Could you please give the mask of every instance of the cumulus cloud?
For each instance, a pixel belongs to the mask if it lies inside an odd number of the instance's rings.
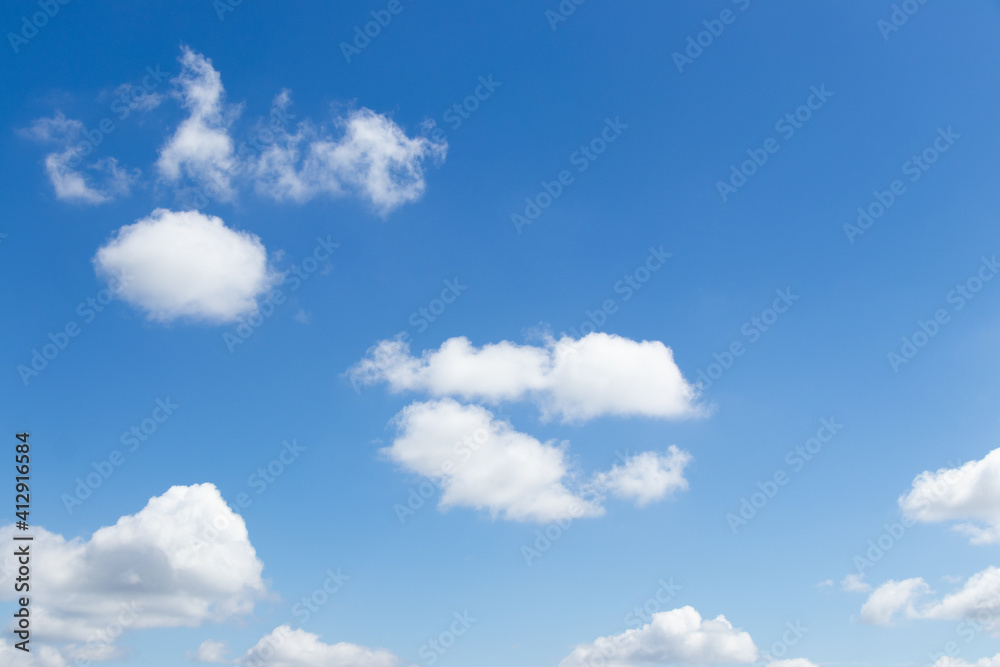
[[[392,445],[382,450],[382,454],[405,469],[433,481],[441,489],[440,508],[465,507],[488,511],[491,517],[517,521],[549,522],[602,515],[604,495],[609,492],[642,506],[688,487],[682,469],[690,460],[690,454],[671,446],[666,453],[646,452],[627,459],[625,464],[586,480],[571,465],[567,455],[568,443],[542,442],[527,434],[517,431],[507,422],[499,420],[485,407],[460,404],[451,398],[436,401],[415,403],[402,410],[394,420],[399,432]]]
[[[116,296],[145,311],[153,321],[168,321],[183,317],[218,322],[232,321],[256,309],[258,298],[281,279],[268,265],[266,250],[256,235],[227,228],[220,218],[193,211],[176,212],[158,208],[148,217],[121,228],[95,255],[94,262],[98,273],[105,276],[125,276],[116,290]]]
[[[255,667],[395,667],[402,664],[398,658],[384,649],[373,649],[349,643],[326,644],[319,640],[319,636],[300,629],[293,630],[288,626],[280,626],[264,637],[242,657],[233,662],[238,665],[249,665]]]
[[[796,659],[776,660],[767,663],[767,667],[818,667],[816,664],[809,660],[801,658]]]
[[[890,625],[900,616],[912,619],[935,620],[952,620],[975,619],[996,635],[1000,635],[1000,623],[996,620],[1000,609],[1000,568],[989,567],[969,578],[962,587],[937,599],[928,599],[932,591],[923,578],[913,578],[898,582],[890,580],[873,591],[861,610],[861,618],[863,622],[881,625]]]
[[[81,121],[65,117],[60,111],[54,117],[37,119],[21,134],[36,141],[61,144],[63,149],[47,154],[44,161],[46,172],[59,199],[76,203],[96,205],[112,201],[117,196],[127,195],[133,185],[138,179],[138,170],[131,172],[119,166],[115,158],[108,157],[82,165],[82,147],[91,145],[89,141],[81,143],[86,128]]]
[[[911,490],[899,498],[899,505],[904,514],[913,520],[928,523],[948,521],[958,521],[955,529],[968,535],[972,544],[1000,543],[1000,447],[990,452],[981,460],[969,462],[957,468],[943,468],[935,472],[925,471],[914,479]]]
[[[435,481],[442,490],[439,506],[445,508],[460,506],[486,510],[494,517],[520,521],[548,522],[567,518],[599,515],[604,512],[597,504],[570,491],[564,483],[572,481],[564,447],[542,442],[526,434],[515,431],[509,423],[496,420],[491,412],[482,407],[462,405],[451,399],[413,404],[404,409],[395,420],[400,431],[392,446],[381,450],[385,456],[406,469]]]
[[[711,620],[705,619],[691,606],[654,614],[650,623],[640,628],[628,630],[621,634],[602,637],[591,643],[578,646],[558,667],[588,667],[601,663],[607,667],[634,667],[653,664],[708,665],[748,664],[758,660],[758,650],[749,634],[735,628],[722,614]],[[804,667],[797,664],[789,667]]]
[[[184,46],[180,58],[181,72],[173,81],[176,89],[172,92],[189,114],[162,148],[156,166],[162,178],[175,183],[185,176],[195,181],[220,200],[229,201],[236,196],[231,182],[236,166],[233,142],[229,134],[229,128],[242,111],[240,106],[227,104],[220,73],[213,67],[210,59]]]
[[[190,627],[252,613],[256,601],[268,593],[261,575],[263,566],[250,543],[243,519],[229,508],[214,485],[174,486],[161,496],[153,497],[139,513],[120,518],[115,525],[99,529],[88,539],[63,537],[39,527],[34,527],[32,600],[35,638],[49,644],[59,642],[61,655],[68,660],[105,660],[124,657],[116,642],[123,631],[147,628]],[[14,526],[0,527],[0,538],[10,545]],[[13,597],[13,588],[5,583],[0,592],[7,600]],[[15,572],[13,558],[7,555],[4,567],[7,573]],[[39,662],[45,667],[62,664],[51,653],[49,662]]]
[[[59,651],[53,647],[44,645],[39,645],[32,639],[31,652],[27,653],[14,647],[13,643],[9,643],[6,639],[0,638],[0,665],[15,665],[19,667],[69,667],[69,664]]]
[[[883,584],[873,591],[862,607],[860,613],[861,622],[877,625],[891,625],[897,615],[901,612],[905,613],[908,618],[915,618],[919,615],[914,605],[918,597],[928,592],[929,588],[923,578],[913,578],[900,581],[891,580]]]
[[[684,470],[693,458],[688,453],[671,444],[666,453],[644,452],[626,459],[622,465],[615,464],[609,472],[596,475],[595,484],[598,488],[605,489],[617,497],[634,501],[640,507],[662,500],[677,491],[687,490],[688,483],[684,476]]]
[[[353,384],[359,385],[387,382],[393,391],[423,391],[435,396],[457,396],[467,400],[500,401],[532,400],[541,408],[544,417],[559,416],[565,421],[581,421],[604,415],[680,418],[699,416],[705,411],[697,404],[698,391],[686,381],[674,361],[672,350],[659,341],[636,341],[605,333],[592,333],[579,340],[565,337],[559,340],[549,338],[544,347],[517,344],[505,341],[476,348],[464,337],[448,339],[438,350],[425,352],[420,358],[412,357],[407,343],[396,340],[382,341],[370,350],[364,359],[347,372]]]
[[[380,214],[385,215],[402,205],[419,199],[425,192],[424,165],[427,160],[440,161],[446,156],[447,145],[432,142],[424,137],[410,137],[388,117],[365,108],[350,112],[346,117],[334,119],[340,136],[336,137],[308,122],[301,123],[293,135],[280,126],[273,129],[277,139],[267,147],[252,166],[257,192],[278,200],[306,201],[321,194],[337,197],[352,193],[368,201]],[[291,101],[286,91],[275,100],[276,111],[284,111]]]

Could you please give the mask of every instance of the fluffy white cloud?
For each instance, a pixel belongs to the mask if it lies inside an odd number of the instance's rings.
[[[652,664],[709,665],[748,664],[758,659],[758,650],[750,635],[733,627],[727,619],[721,615],[712,620],[703,619],[694,608],[687,606],[678,609],[654,614],[650,623],[640,628],[628,630],[621,634],[599,638],[592,643],[580,645],[560,663],[560,667],[588,667],[599,664],[609,667],[635,667]]]
[[[890,625],[900,615],[913,619],[936,620],[957,620],[973,618],[995,634],[1000,636],[1000,568],[989,567],[969,578],[961,588],[938,599],[925,599],[932,592],[923,578],[913,578],[898,582],[889,581],[874,590],[861,610],[861,620],[871,624]]]
[[[391,653],[383,649],[373,649],[345,642],[330,645],[320,641],[318,636],[300,629],[293,630],[288,626],[280,626],[264,637],[243,656],[234,663],[240,665],[250,665],[256,667],[395,667],[401,664],[400,660]]]
[[[906,515],[915,521],[926,522],[958,521],[956,529],[969,535],[973,544],[1000,543],[1000,447],[987,454],[982,460],[969,462],[957,468],[943,468],[935,472],[925,471],[914,479],[911,490],[899,498],[899,506]]]
[[[67,118],[59,111],[54,117],[36,119],[22,135],[38,141],[62,144],[65,149],[48,154],[45,159],[45,168],[58,199],[83,204],[100,204],[108,202],[121,195],[127,195],[132,186],[138,178],[138,171],[130,172],[120,167],[115,158],[104,158],[83,166],[85,171],[81,171],[82,156],[78,144],[84,136],[85,128],[81,121]]]
[[[228,229],[220,218],[193,211],[175,212],[158,208],[148,217],[121,228],[95,255],[94,262],[98,273],[107,277],[123,276],[116,289],[116,296],[145,311],[152,320],[165,321],[186,317],[217,322],[231,321],[256,309],[258,297],[271,288],[281,278],[269,268],[265,247],[255,235]]]
[[[809,660],[801,658],[796,659],[776,660],[767,663],[767,667],[818,667],[816,664]]]
[[[527,434],[516,431],[508,422],[498,420],[486,407],[459,404],[451,398],[436,401],[415,403],[402,410],[395,419],[399,432],[392,445],[382,450],[384,456],[408,470],[433,481],[441,489],[440,508],[467,507],[488,511],[492,517],[518,521],[549,522],[602,515],[603,495],[608,492],[644,505],[688,487],[682,470],[691,459],[690,454],[672,446],[666,453],[644,452],[628,459],[623,464],[583,482],[567,460],[567,443],[542,442]]]
[[[938,659],[931,667],[1000,667],[1000,654],[990,658],[983,658],[973,663],[971,663],[956,657],[944,656]]]
[[[697,403],[697,389],[685,380],[673,359],[672,350],[659,341],[637,341],[604,333],[592,333],[577,341],[567,337],[547,340],[544,347],[517,344],[505,341],[476,348],[464,337],[448,339],[438,350],[425,352],[420,358],[411,357],[407,343],[396,340],[382,341],[348,372],[354,385],[386,381],[393,391],[422,391],[437,396],[456,396],[473,400],[497,401],[530,399],[537,403],[545,416],[558,415],[565,421],[580,421],[604,415],[680,418],[702,415],[704,411]]]
[[[232,176],[236,168],[233,142],[229,134],[230,127],[241,111],[240,107],[227,104],[220,74],[206,57],[184,46],[180,59],[181,73],[173,81],[176,87],[174,95],[190,113],[160,151],[157,168],[162,177],[174,183],[186,176],[197,182],[218,199],[228,201],[236,197],[232,184]]]
[[[860,613],[861,622],[878,625],[891,625],[898,613],[903,612],[910,618],[917,617],[918,613],[915,608],[915,603],[918,597],[928,592],[929,588],[923,578],[913,578],[900,581],[891,580],[883,584],[873,591],[862,607]]]
[[[855,573],[846,575],[841,584],[843,590],[849,592],[855,592],[866,593],[872,591],[872,586],[864,581],[864,574],[859,574]]]
[[[440,508],[470,507],[489,511],[491,516],[520,521],[548,522],[573,517],[596,516],[604,513],[599,505],[572,492],[563,483],[569,481],[569,468],[564,447],[542,442],[526,434],[515,431],[509,423],[499,421],[485,408],[460,404],[449,398],[437,402],[416,403],[406,408],[394,419],[400,431],[392,446],[382,449],[383,454],[406,469],[435,481],[441,488]]]
[[[608,473],[599,473],[595,478],[595,485],[599,488],[606,490],[618,497],[634,501],[640,507],[665,498],[677,491],[686,490],[689,484],[684,477],[684,470],[693,457],[688,453],[671,444],[666,453],[644,452],[626,459],[622,465],[615,464]]]
[[[88,539],[68,539],[38,527],[34,528],[32,598],[35,638],[47,643],[62,642],[61,653],[69,659],[105,660],[123,656],[115,643],[125,629],[189,627],[251,613],[257,600],[268,593],[261,576],[263,567],[249,541],[245,524],[226,504],[213,484],[174,487],[154,498],[137,514],[122,517],[115,525],[99,529]],[[10,545],[13,526],[0,527],[0,539]],[[15,571],[12,556],[7,556],[4,566],[7,578]],[[14,595],[9,582],[2,582],[1,594],[9,599]]]
[[[447,145],[434,143],[423,137],[410,138],[392,119],[363,107],[334,122],[342,136],[335,137],[307,122],[300,124],[293,135],[281,127],[274,128],[277,140],[267,147],[252,166],[258,192],[278,200],[306,201],[320,194],[338,196],[353,193],[370,202],[380,214],[385,215],[401,205],[417,200],[423,195],[425,188],[423,165],[428,160],[442,161],[446,154]],[[290,103],[287,90],[275,100],[276,111],[284,111]]]

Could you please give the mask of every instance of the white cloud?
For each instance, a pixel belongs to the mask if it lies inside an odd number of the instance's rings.
[[[203,642],[191,657],[191,660],[198,662],[217,663],[222,663],[226,662],[226,655],[228,651],[226,644],[220,641],[209,639]]]
[[[125,629],[189,627],[251,613],[256,601],[268,593],[261,575],[263,566],[249,541],[244,521],[227,506],[217,489],[211,484],[176,486],[154,498],[137,514],[120,518],[115,525],[99,529],[88,539],[69,539],[35,526],[32,553],[34,640],[62,642],[61,653],[69,659],[106,660],[124,655],[115,642]],[[10,545],[14,526],[0,527],[0,539]],[[12,587],[3,583],[0,594],[9,600],[13,595]],[[13,556],[6,556],[5,571],[13,572]]]
[[[711,620],[703,619],[694,608],[687,606],[678,609],[654,614],[650,623],[640,628],[628,630],[621,634],[599,638],[592,643],[579,645],[558,667],[588,667],[599,664],[609,667],[635,667],[652,664],[708,665],[748,664],[758,659],[758,650],[749,634],[734,628],[723,615]]]
[[[241,112],[240,106],[227,104],[220,74],[205,56],[183,46],[180,59],[181,73],[173,81],[176,87],[174,94],[190,114],[178,127],[174,134],[161,149],[157,167],[162,177],[175,183],[185,176],[197,182],[215,197],[223,201],[231,201],[236,196],[231,181],[237,164],[229,128]]]
[[[866,582],[863,581],[865,575],[856,573],[846,575],[841,584],[843,590],[849,592],[855,592],[866,593],[872,591],[872,586]]]
[[[644,452],[628,458],[623,465],[616,464],[608,473],[599,473],[595,478],[595,485],[599,488],[606,490],[618,497],[634,501],[640,507],[665,498],[677,491],[686,490],[689,484],[684,477],[684,469],[692,459],[689,453],[671,445],[666,453]]]
[[[234,662],[239,665],[251,665],[255,667],[395,667],[402,664],[398,658],[384,649],[373,649],[345,642],[330,645],[320,641],[318,636],[300,629],[293,630],[288,626],[280,626],[264,637],[242,657]]]
[[[914,618],[918,616],[915,606],[916,600],[922,595],[928,592],[929,588],[923,578],[913,578],[900,581],[891,580],[881,585],[873,591],[862,607],[860,613],[861,622],[877,625],[891,625],[899,612],[905,613],[907,617]]]
[[[22,135],[37,141],[63,144],[64,150],[49,153],[44,160],[47,174],[59,199],[76,203],[96,205],[112,201],[115,197],[127,195],[139,175],[138,170],[130,172],[120,167],[115,158],[104,158],[85,165],[85,171],[80,170],[82,159],[80,152],[81,140],[84,136],[85,126],[80,120],[66,118],[60,111],[54,117],[36,119]]]
[[[930,588],[923,578],[913,578],[898,582],[891,580],[875,589],[861,609],[861,618],[863,622],[881,625],[891,625],[900,614],[910,619],[937,620],[956,620],[974,618],[996,635],[1000,635],[1000,623],[997,619],[1000,608],[1000,568],[989,567],[969,578],[961,588],[938,599],[924,599],[931,594]]]
[[[672,350],[659,341],[638,341],[603,333],[592,333],[577,341],[565,336],[559,341],[549,338],[544,347],[520,345],[505,341],[476,348],[464,337],[448,339],[438,350],[425,352],[420,358],[411,357],[407,343],[393,340],[379,342],[348,374],[356,385],[386,381],[393,391],[424,391],[436,396],[457,396],[467,399],[491,401],[534,400],[546,416],[558,415],[565,421],[581,421],[604,415],[680,418],[703,415],[704,411],[697,403],[698,391],[684,379],[673,358]]]
[[[604,512],[599,506],[566,488],[570,472],[564,448],[539,441],[529,435],[515,431],[509,423],[499,421],[485,408],[460,404],[448,398],[440,401],[413,404],[401,411],[395,420],[400,431],[392,446],[383,449],[382,453],[405,469],[436,481],[442,491],[439,507],[469,507],[489,511],[491,516],[512,520],[547,522],[573,517],[596,516]]]
[[[175,212],[158,208],[148,217],[121,228],[95,255],[94,262],[99,273],[106,276],[121,275],[127,276],[115,295],[145,311],[152,320],[165,321],[186,317],[217,322],[231,321],[256,309],[256,300],[280,279],[268,266],[266,251],[258,237],[246,232],[238,232],[226,227],[220,218],[193,211]]]
[[[0,665],[6,665],[20,667],[70,667],[68,663],[58,650],[50,646],[40,645],[34,640],[29,645],[31,650],[28,654],[14,647],[13,643],[8,643],[6,639],[0,638]]]
[[[938,659],[931,667],[1000,667],[1000,654],[990,658],[983,658],[973,663],[971,663],[956,657],[944,656]]]
[[[258,192],[278,200],[306,201],[321,194],[339,197],[351,192],[370,202],[380,214],[385,215],[401,205],[418,200],[425,192],[424,163],[428,160],[442,161],[448,146],[434,143],[423,137],[411,138],[387,116],[362,108],[334,121],[341,135],[337,139],[308,122],[300,124],[293,135],[281,127],[275,128],[276,140],[263,151],[252,167]],[[286,91],[275,100],[275,107],[282,111],[289,105],[289,98]]]
[[[925,471],[914,479],[911,490],[899,498],[899,505],[904,514],[914,520],[927,523],[949,521],[959,521],[955,528],[969,536],[973,544],[1000,543],[1000,447],[988,453],[982,460],[969,462],[958,468],[942,468],[935,472]]]

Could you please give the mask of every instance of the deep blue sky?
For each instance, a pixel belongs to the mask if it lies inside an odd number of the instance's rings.
[[[124,637],[139,665],[175,665],[207,637],[226,640],[237,655],[291,616],[291,604],[323,582],[325,569],[340,567],[352,580],[305,627],[324,639],[381,647],[417,663],[420,644],[447,627],[452,612],[468,609],[480,620],[438,665],[556,665],[576,644],[624,630],[623,616],[669,578],[684,587],[674,602],[727,618],[765,649],[796,619],[810,629],[790,655],[819,663],[922,664],[954,634],[954,622],[913,621],[886,629],[857,622],[864,596],[839,590],[854,558],[900,514],[896,502],[918,473],[981,458],[998,443],[1000,281],[990,283],[958,313],[946,296],[1000,250],[998,5],[994,2],[930,2],[885,41],[876,24],[893,10],[890,2],[738,3],[587,2],[553,31],[544,15],[557,1],[411,3],[349,64],[338,46],[386,3],[242,3],[220,20],[210,1],[69,3],[17,53],[3,44],[0,184],[6,205],[0,225],[0,287],[8,324],[0,330],[0,423],[34,436],[34,522],[67,537],[88,536],[176,485],[212,482],[232,506],[254,472],[294,437],[307,451],[242,513],[277,600],[261,602],[248,619],[193,629],[144,630]],[[104,285],[90,260],[114,231],[160,208],[184,208],[151,167],[185,111],[169,97],[155,110],[116,121],[96,153],[144,171],[131,195],[96,207],[60,201],[44,171],[46,147],[23,136],[33,121],[60,111],[91,129],[110,116],[116,86],[140,82],[149,66],[177,76],[182,45],[211,59],[231,102],[245,105],[232,137],[247,135],[281,89],[290,89],[297,118],[323,119],[348,108],[366,107],[391,118],[412,137],[428,118],[447,129],[448,158],[426,168],[426,194],[383,218],[358,199],[317,198],[300,206],[278,203],[248,191],[202,210],[259,237],[283,268],[312,252],[318,235],[341,243],[330,273],[313,277],[232,354],[221,338],[231,325],[150,322],[128,304],[113,302],[26,387],[16,371]],[[693,454],[687,493],[643,509],[612,500],[604,517],[579,521],[531,568],[518,553],[539,526],[498,520],[464,507],[440,513],[431,503],[401,527],[392,509],[419,480],[377,455],[394,435],[389,420],[414,398],[377,386],[355,393],[344,374],[373,344],[406,329],[416,354],[461,335],[475,343],[528,342],[538,326],[567,333],[610,297],[620,301],[604,332],[669,345],[684,376],[692,380],[734,341],[750,342],[740,328],[771,305],[779,288],[801,297],[704,395],[712,416],[682,422],[604,417],[582,424],[546,423],[524,405],[503,406],[516,427],[541,439],[571,440],[574,459],[586,470],[610,468],[617,450],[643,451],[675,444]],[[996,561],[996,545],[974,546],[942,524],[913,528],[869,573],[870,583],[921,576],[942,592],[946,575],[966,578]],[[736,536],[724,520],[766,478],[830,416],[846,427]],[[181,407],[71,516],[60,499],[167,396]],[[629,127],[538,219],[519,233],[510,220],[595,137],[610,117]],[[849,243],[843,227],[895,179],[905,180],[907,191],[864,235]],[[941,307],[952,319],[912,361],[894,372],[886,357]],[[715,185],[771,136],[782,146],[738,192],[722,202]],[[727,7],[736,20],[680,74],[671,55]],[[624,303],[613,286],[661,245],[673,257]],[[940,127],[961,136],[916,183],[901,171],[905,162],[934,143]],[[833,95],[792,138],[781,138],[774,123],[806,101],[814,85]],[[407,323],[455,278],[469,288],[423,333]],[[502,85],[456,130],[442,116],[489,75]],[[5,34],[38,6],[19,0],[0,9]],[[970,660],[996,653],[995,639],[980,637],[962,652]]]

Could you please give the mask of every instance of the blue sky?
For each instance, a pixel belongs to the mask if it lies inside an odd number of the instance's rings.
[[[30,656],[7,629],[0,647],[4,665],[69,665],[80,659],[155,667],[193,660],[264,665],[598,665],[601,645],[617,667],[648,664],[931,665],[997,664],[1000,499],[997,268],[999,8],[996,2],[664,3],[339,3],[327,7],[251,2],[6,2],[0,180],[6,203],[0,253],[8,325],[0,333],[3,424],[31,434],[36,607]],[[144,609],[114,640],[95,640],[131,600]],[[452,444],[474,434],[482,444],[465,459]],[[10,578],[3,572],[2,608],[16,610]],[[189,551],[220,515],[225,530]],[[303,596],[326,600],[304,615]]]

